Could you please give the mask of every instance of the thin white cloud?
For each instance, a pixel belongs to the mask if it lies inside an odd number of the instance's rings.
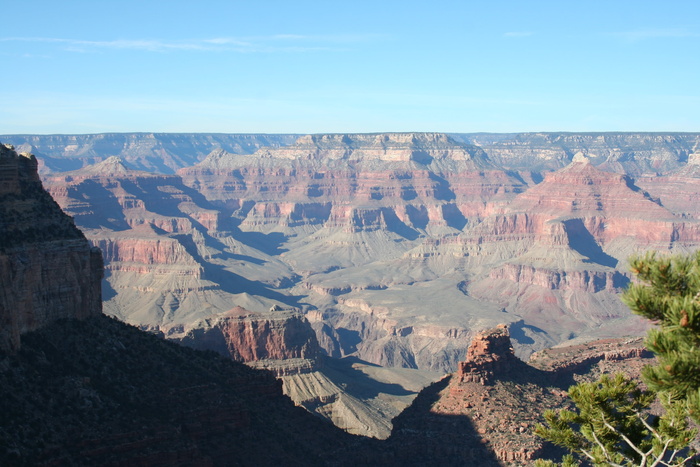
[[[690,31],[684,28],[664,28],[659,29],[643,29],[610,33],[610,35],[621,38],[628,42],[637,42],[645,40],[664,38],[695,38],[700,37],[700,32]]]
[[[149,39],[98,41],[45,37],[10,37],[0,38],[0,42],[29,42],[53,44],[57,44],[67,51],[76,52],[86,52],[109,49],[116,50],[132,50],[154,52],[185,51],[230,51],[244,53],[297,52],[318,51],[339,51],[347,49],[337,46],[377,40],[385,36],[378,34],[348,35],[307,35],[280,34],[276,35],[248,37],[218,37],[205,39],[172,41]]]
[[[511,31],[503,34],[505,38],[506,37],[511,37],[515,38],[528,37],[533,35],[533,33],[528,31]]]
[[[206,45],[202,41],[196,42],[168,42],[156,40],[124,40],[96,41],[43,37],[11,37],[7,38],[0,38],[1,42],[23,42],[50,43],[62,45],[67,49],[74,51],[90,49],[124,49],[154,51],[181,50],[201,50],[206,49]]]

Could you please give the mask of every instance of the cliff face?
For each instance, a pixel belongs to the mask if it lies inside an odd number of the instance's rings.
[[[37,173],[37,162],[34,156],[16,153],[12,148],[2,145],[0,149],[0,349],[18,349],[20,335],[39,328],[61,318],[84,318],[101,314],[102,308],[101,294],[102,258],[100,251],[92,248],[70,218],[63,213],[60,208],[43,189]]]
[[[506,325],[499,325],[497,328],[481,332],[474,337],[467,353],[466,360],[460,363],[455,377],[460,383],[469,382],[477,382],[483,385],[491,383],[496,375],[507,372],[516,358],[513,351]]]
[[[294,310],[284,310],[276,306],[265,312],[252,312],[241,307],[237,307],[215,318],[196,326],[180,339],[181,343],[195,348],[213,350],[253,367],[265,368],[274,372],[279,376],[288,376],[292,374],[312,372],[320,367],[321,350],[311,327],[301,312]]]

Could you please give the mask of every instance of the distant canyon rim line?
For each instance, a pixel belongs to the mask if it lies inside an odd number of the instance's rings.
[[[194,347],[214,350],[250,365],[274,370],[295,402],[353,432],[388,437],[392,419],[410,402],[410,396],[349,394],[342,372],[361,371],[390,383],[400,379],[412,394],[441,374],[455,371],[475,333],[505,322],[522,359],[539,349],[571,341],[641,334],[647,323],[633,317],[617,296],[630,280],[626,258],[648,249],[683,253],[696,249],[700,240],[700,134],[449,134],[401,133],[304,135],[139,134],[3,136],[2,141],[38,156],[43,185],[104,256],[103,306],[106,314]],[[341,368],[321,356],[350,357],[394,371],[381,373],[363,363]],[[403,368],[421,370],[409,376],[398,371]]]

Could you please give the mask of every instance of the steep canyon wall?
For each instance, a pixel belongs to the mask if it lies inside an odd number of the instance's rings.
[[[40,328],[61,318],[84,318],[101,314],[102,310],[101,294],[102,262],[101,252],[91,246],[69,217],[64,214],[58,205],[43,189],[37,171],[37,162],[33,155],[17,154],[11,146],[0,145],[0,349],[15,350],[19,347],[21,334]]]

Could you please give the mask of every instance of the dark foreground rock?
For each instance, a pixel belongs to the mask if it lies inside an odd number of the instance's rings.
[[[296,406],[282,393],[281,384],[270,372],[255,370],[210,352],[201,352],[174,344],[104,316],[80,320],[63,320],[22,336],[22,347],[17,353],[0,355],[0,465],[100,465],[104,466],[269,465],[340,465],[350,463],[366,464],[375,459],[372,440],[350,435]]]

